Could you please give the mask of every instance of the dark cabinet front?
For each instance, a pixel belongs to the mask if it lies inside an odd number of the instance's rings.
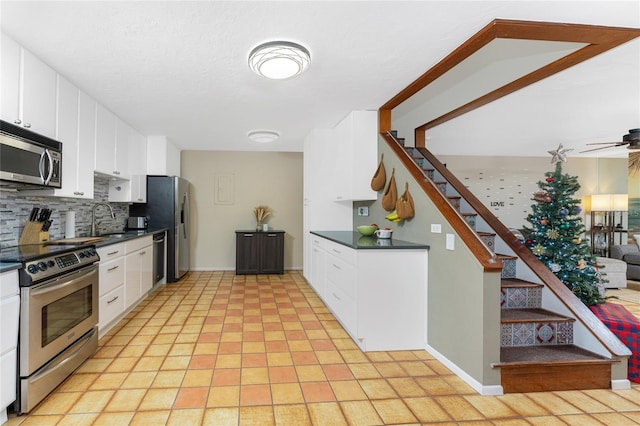
[[[270,231],[266,232],[248,231],[236,231],[236,274],[282,274],[284,269],[284,231]]]

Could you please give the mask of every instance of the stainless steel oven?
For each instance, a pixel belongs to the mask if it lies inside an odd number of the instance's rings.
[[[21,291],[17,386],[16,412],[25,413],[31,410],[97,350],[98,340],[98,300],[99,292],[98,255],[94,247],[66,248],[36,245],[32,246],[20,246],[19,250],[32,250],[40,253],[22,253],[23,268],[19,271]]]

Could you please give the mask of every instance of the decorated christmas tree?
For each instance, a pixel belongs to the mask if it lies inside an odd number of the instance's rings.
[[[556,164],[555,171],[546,173],[544,181],[537,182],[539,189],[533,197],[532,213],[526,217],[531,226],[524,226],[525,244],[541,262],[545,264],[586,306],[605,302],[597,288],[601,278],[588,242],[581,237],[585,229],[580,215],[580,200],[571,197],[580,189],[577,177],[562,173],[562,163],[566,161],[566,150],[560,145],[557,150],[548,152],[553,155],[552,162]]]

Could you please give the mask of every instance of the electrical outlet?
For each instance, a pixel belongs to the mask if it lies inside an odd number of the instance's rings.
[[[369,216],[369,210],[367,206],[360,206],[362,207],[358,207],[358,216]]]
[[[441,224],[431,224],[431,233],[441,233],[442,231]]]

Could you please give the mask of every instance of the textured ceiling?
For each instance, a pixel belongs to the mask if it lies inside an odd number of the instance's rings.
[[[1,1],[0,8],[2,30],[145,135],[165,135],[183,149],[206,150],[240,150],[301,151],[303,138],[315,127],[332,127],[351,110],[376,109],[494,18],[593,24],[640,28],[640,2],[588,1],[584,2],[492,1],[381,1],[299,1],[277,2],[259,1],[81,2],[19,2]],[[585,149],[588,142],[617,141],[631,128],[640,126],[640,39],[606,53],[432,130],[432,150],[441,154],[542,156],[562,142],[566,148]],[[260,42],[282,39],[303,43],[311,52],[312,64],[304,74],[285,81],[270,81],[254,75],[247,66],[247,54]],[[246,134],[255,129],[277,130],[282,136],[276,143],[261,145],[248,140]],[[625,157],[626,149],[618,148],[592,155]]]

